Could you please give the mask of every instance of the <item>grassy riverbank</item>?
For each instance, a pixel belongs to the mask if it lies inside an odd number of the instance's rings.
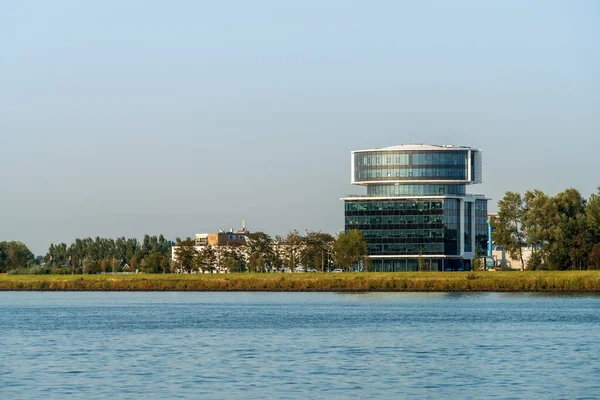
[[[265,274],[229,274],[195,275],[162,274],[116,275],[0,275],[0,290],[23,291],[291,291],[410,291],[479,292],[600,292],[600,271],[527,271],[525,272],[477,272],[475,279],[467,273],[440,273],[432,272],[410,273],[345,273]]]

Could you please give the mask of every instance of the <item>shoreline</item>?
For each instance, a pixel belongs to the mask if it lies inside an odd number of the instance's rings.
[[[70,292],[93,291],[121,292],[125,291],[142,292],[327,292],[447,292],[552,293],[600,293],[600,271],[514,271],[490,272],[482,271],[476,273],[475,279],[468,272],[408,272],[386,273],[342,273],[266,274],[255,273],[227,274],[157,274],[105,275],[0,275],[0,291],[61,291]]]

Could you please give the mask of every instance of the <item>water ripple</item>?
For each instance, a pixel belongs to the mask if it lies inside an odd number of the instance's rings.
[[[597,398],[600,392],[600,344],[596,334],[600,324],[600,298],[592,296],[551,296],[484,294],[468,295],[416,294],[154,293],[0,293],[0,393],[2,398],[106,398],[141,399],[164,398],[229,398],[233,399],[302,398]]]

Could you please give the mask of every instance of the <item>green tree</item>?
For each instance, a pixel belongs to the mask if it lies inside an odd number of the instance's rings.
[[[82,273],[85,274],[96,274],[100,272],[101,271],[101,267],[100,262],[99,262],[91,257],[85,257],[82,263]]]
[[[67,252],[68,247],[66,243],[60,243],[56,245],[51,244],[45,258],[46,263],[50,265],[56,265],[60,266],[65,264],[68,259],[68,250]]]
[[[175,255],[176,260],[178,265],[181,269],[185,271],[190,272],[194,266],[194,260],[197,256],[197,252],[194,245],[195,245],[194,241],[190,239],[186,239],[176,244]]]
[[[220,258],[220,264],[222,268],[226,270],[230,273],[240,273],[245,271],[245,267],[243,257],[239,250],[235,247],[231,247],[229,248],[224,248]]]
[[[597,192],[591,195],[587,203],[585,210],[585,217],[587,221],[588,228],[590,232],[592,239],[595,243],[600,243],[600,187],[598,187]]]
[[[494,228],[494,239],[496,244],[502,246],[509,254],[513,258],[519,258],[521,262],[521,268],[524,269],[525,265],[523,257],[523,248],[527,243],[526,236],[524,230],[524,223],[526,214],[526,210],[524,202],[520,194],[508,191],[505,195],[498,203],[499,210],[497,215],[491,220]]]
[[[293,271],[298,266],[299,260],[299,253],[302,246],[303,239],[296,230],[292,232],[290,232],[284,240],[285,250],[285,260],[288,267]]]
[[[285,253],[283,242],[283,240],[278,234],[272,244],[273,253],[271,261],[271,267],[275,270],[279,271],[284,265],[284,258],[283,256]]]
[[[599,270],[600,268],[600,243],[596,243],[592,248],[592,249],[589,255],[589,267],[590,269]]]
[[[482,269],[482,251],[479,247],[475,247],[474,256],[474,258],[472,262],[472,266],[471,270],[476,271],[478,271]]]
[[[2,241],[0,244],[0,270],[5,271],[11,269],[27,267],[34,261],[35,257],[33,253],[28,248],[24,243],[17,241]]]
[[[161,253],[157,251],[153,251],[144,256],[140,263],[140,268],[143,272],[148,273],[165,273],[169,271],[169,259]]]
[[[271,268],[275,254],[273,248],[273,241],[269,235],[263,232],[256,232],[248,235],[247,249],[248,251],[248,268],[250,272],[264,272]]]
[[[582,255],[591,249],[587,242],[585,230],[587,230],[583,222],[585,210],[585,200],[576,189],[570,188],[562,192],[557,194],[554,199],[559,216],[555,229],[555,234],[551,242],[546,261],[552,269],[576,269],[579,264],[583,264]],[[583,246],[588,247],[582,253],[576,250],[577,246]]]
[[[212,246],[206,246],[199,252],[195,259],[196,266],[202,270],[202,272],[208,272],[212,273],[215,271],[216,267],[217,256],[215,250]]]
[[[311,268],[323,271],[326,269],[328,263],[329,255],[332,246],[335,240],[333,236],[327,233],[317,232],[307,232],[307,234],[303,239],[303,246],[300,251],[300,260],[302,264],[308,268]]]
[[[550,268],[546,261],[548,255],[551,250],[551,246],[555,239],[560,221],[560,217],[556,203],[553,198],[538,190],[526,192],[524,197],[526,214],[524,216],[523,228],[526,233],[527,241],[532,249],[532,254],[528,261],[527,268],[532,269]]]
[[[360,230],[350,230],[348,231],[339,233],[333,245],[333,255],[334,263],[339,267],[352,269],[357,264],[367,256],[367,244]]]

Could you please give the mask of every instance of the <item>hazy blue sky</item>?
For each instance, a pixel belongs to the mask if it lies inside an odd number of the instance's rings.
[[[283,235],[293,229],[335,232],[343,229],[343,195],[367,191],[350,185],[350,150],[415,142],[468,145],[483,149],[485,183],[470,190],[492,197],[491,209],[506,190],[522,191],[536,187],[552,194],[572,186],[587,196],[600,184],[600,3],[596,1],[469,1],[205,1],[0,1],[0,240],[22,240],[37,254],[45,253],[49,244],[86,236],[135,236],[163,233],[169,238],[238,227],[245,218],[250,229]]]

